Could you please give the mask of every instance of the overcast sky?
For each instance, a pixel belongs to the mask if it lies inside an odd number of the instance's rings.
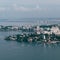
[[[0,0],[0,18],[24,18],[37,17],[42,17],[40,18],[46,17],[44,18],[48,17],[51,18],[49,17],[55,18],[59,18],[60,16],[60,0]]]

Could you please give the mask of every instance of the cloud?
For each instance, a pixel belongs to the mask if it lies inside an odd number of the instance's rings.
[[[5,11],[6,9],[4,7],[0,7],[0,11]]]
[[[11,5],[13,6],[7,7],[0,7],[0,12],[7,11],[17,11],[21,12],[20,11],[26,12],[29,11],[27,12],[32,11],[41,11],[41,7],[40,9],[39,5],[34,6],[36,7],[31,7],[19,6],[16,4]]]
[[[0,12],[9,11],[11,9],[8,7],[0,7]]]
[[[5,7],[0,7],[0,12],[3,11],[1,12],[6,11],[14,11],[18,12],[16,11],[21,12],[22,11],[23,12],[27,12],[36,11],[40,12],[41,11],[46,11],[48,9],[46,8],[40,8],[39,4],[37,4],[33,7],[20,6],[16,4],[11,5],[13,6]]]
[[[15,4],[13,4],[13,9],[16,11],[35,11],[40,10],[42,9],[38,6],[40,5],[36,5],[34,8],[30,7],[32,8],[22,6],[18,6]]]

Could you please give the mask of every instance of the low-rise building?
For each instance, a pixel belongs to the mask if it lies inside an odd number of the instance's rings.
[[[58,33],[60,31],[58,26],[54,27],[54,25],[51,29],[51,32],[54,33]]]
[[[20,28],[17,26],[12,26],[12,28],[10,29],[15,30],[13,29],[17,30]]]

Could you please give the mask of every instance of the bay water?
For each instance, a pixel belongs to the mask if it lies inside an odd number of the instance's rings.
[[[20,31],[4,31],[2,32],[2,31],[0,31],[0,60],[60,60],[60,45],[54,44],[54,45],[48,45],[47,47],[45,44],[32,44],[32,43],[31,44],[27,44],[27,43],[20,43],[15,41],[7,41],[3,39],[7,36],[9,36],[9,35],[14,35],[15,34],[21,33]],[[0,25],[4,25],[5,26],[5,25],[19,25],[20,26],[21,25],[33,24],[33,22],[0,22]],[[55,23],[59,23],[55,21]],[[37,23],[35,22],[35,24]],[[54,23],[53,21],[52,23]],[[50,23],[50,22],[49,22]],[[60,23],[60,22],[59,22]]]

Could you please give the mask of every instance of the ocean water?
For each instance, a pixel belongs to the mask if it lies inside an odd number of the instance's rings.
[[[58,45],[57,44],[54,44],[54,45],[49,45],[47,46],[45,44],[27,44],[27,43],[20,43],[15,41],[6,41],[6,40],[4,40],[5,37],[9,35],[18,34],[18,33],[22,33],[20,31],[10,31],[10,32],[7,32],[8,31],[0,32],[0,60],[60,60],[60,44]],[[20,22],[17,21],[17,22],[16,21],[12,22],[11,20],[10,22],[8,21],[8,22],[7,21],[4,22],[4,21],[2,21],[0,22],[0,25],[4,25],[5,26],[5,25],[19,25],[20,27],[21,25],[29,25],[30,24],[32,25],[33,23],[34,22],[34,26],[35,24],[38,24],[38,22],[37,21],[26,21],[26,22],[22,22],[21,20]],[[48,24],[57,24],[60,23],[59,21],[56,20],[55,21],[49,20]],[[44,24],[48,23],[44,20],[44,22],[41,22],[39,21],[39,24],[43,23]],[[57,21],[57,22],[56,22]],[[37,23],[36,22],[37,22]]]
[[[5,38],[4,37],[8,35],[6,34],[10,35],[9,32],[1,32],[0,35],[0,60],[60,60],[60,44],[58,45],[56,44],[52,45],[48,45],[48,46],[44,44],[34,44],[30,43],[30,44],[25,43],[21,43],[14,41],[7,41],[1,38]]]

